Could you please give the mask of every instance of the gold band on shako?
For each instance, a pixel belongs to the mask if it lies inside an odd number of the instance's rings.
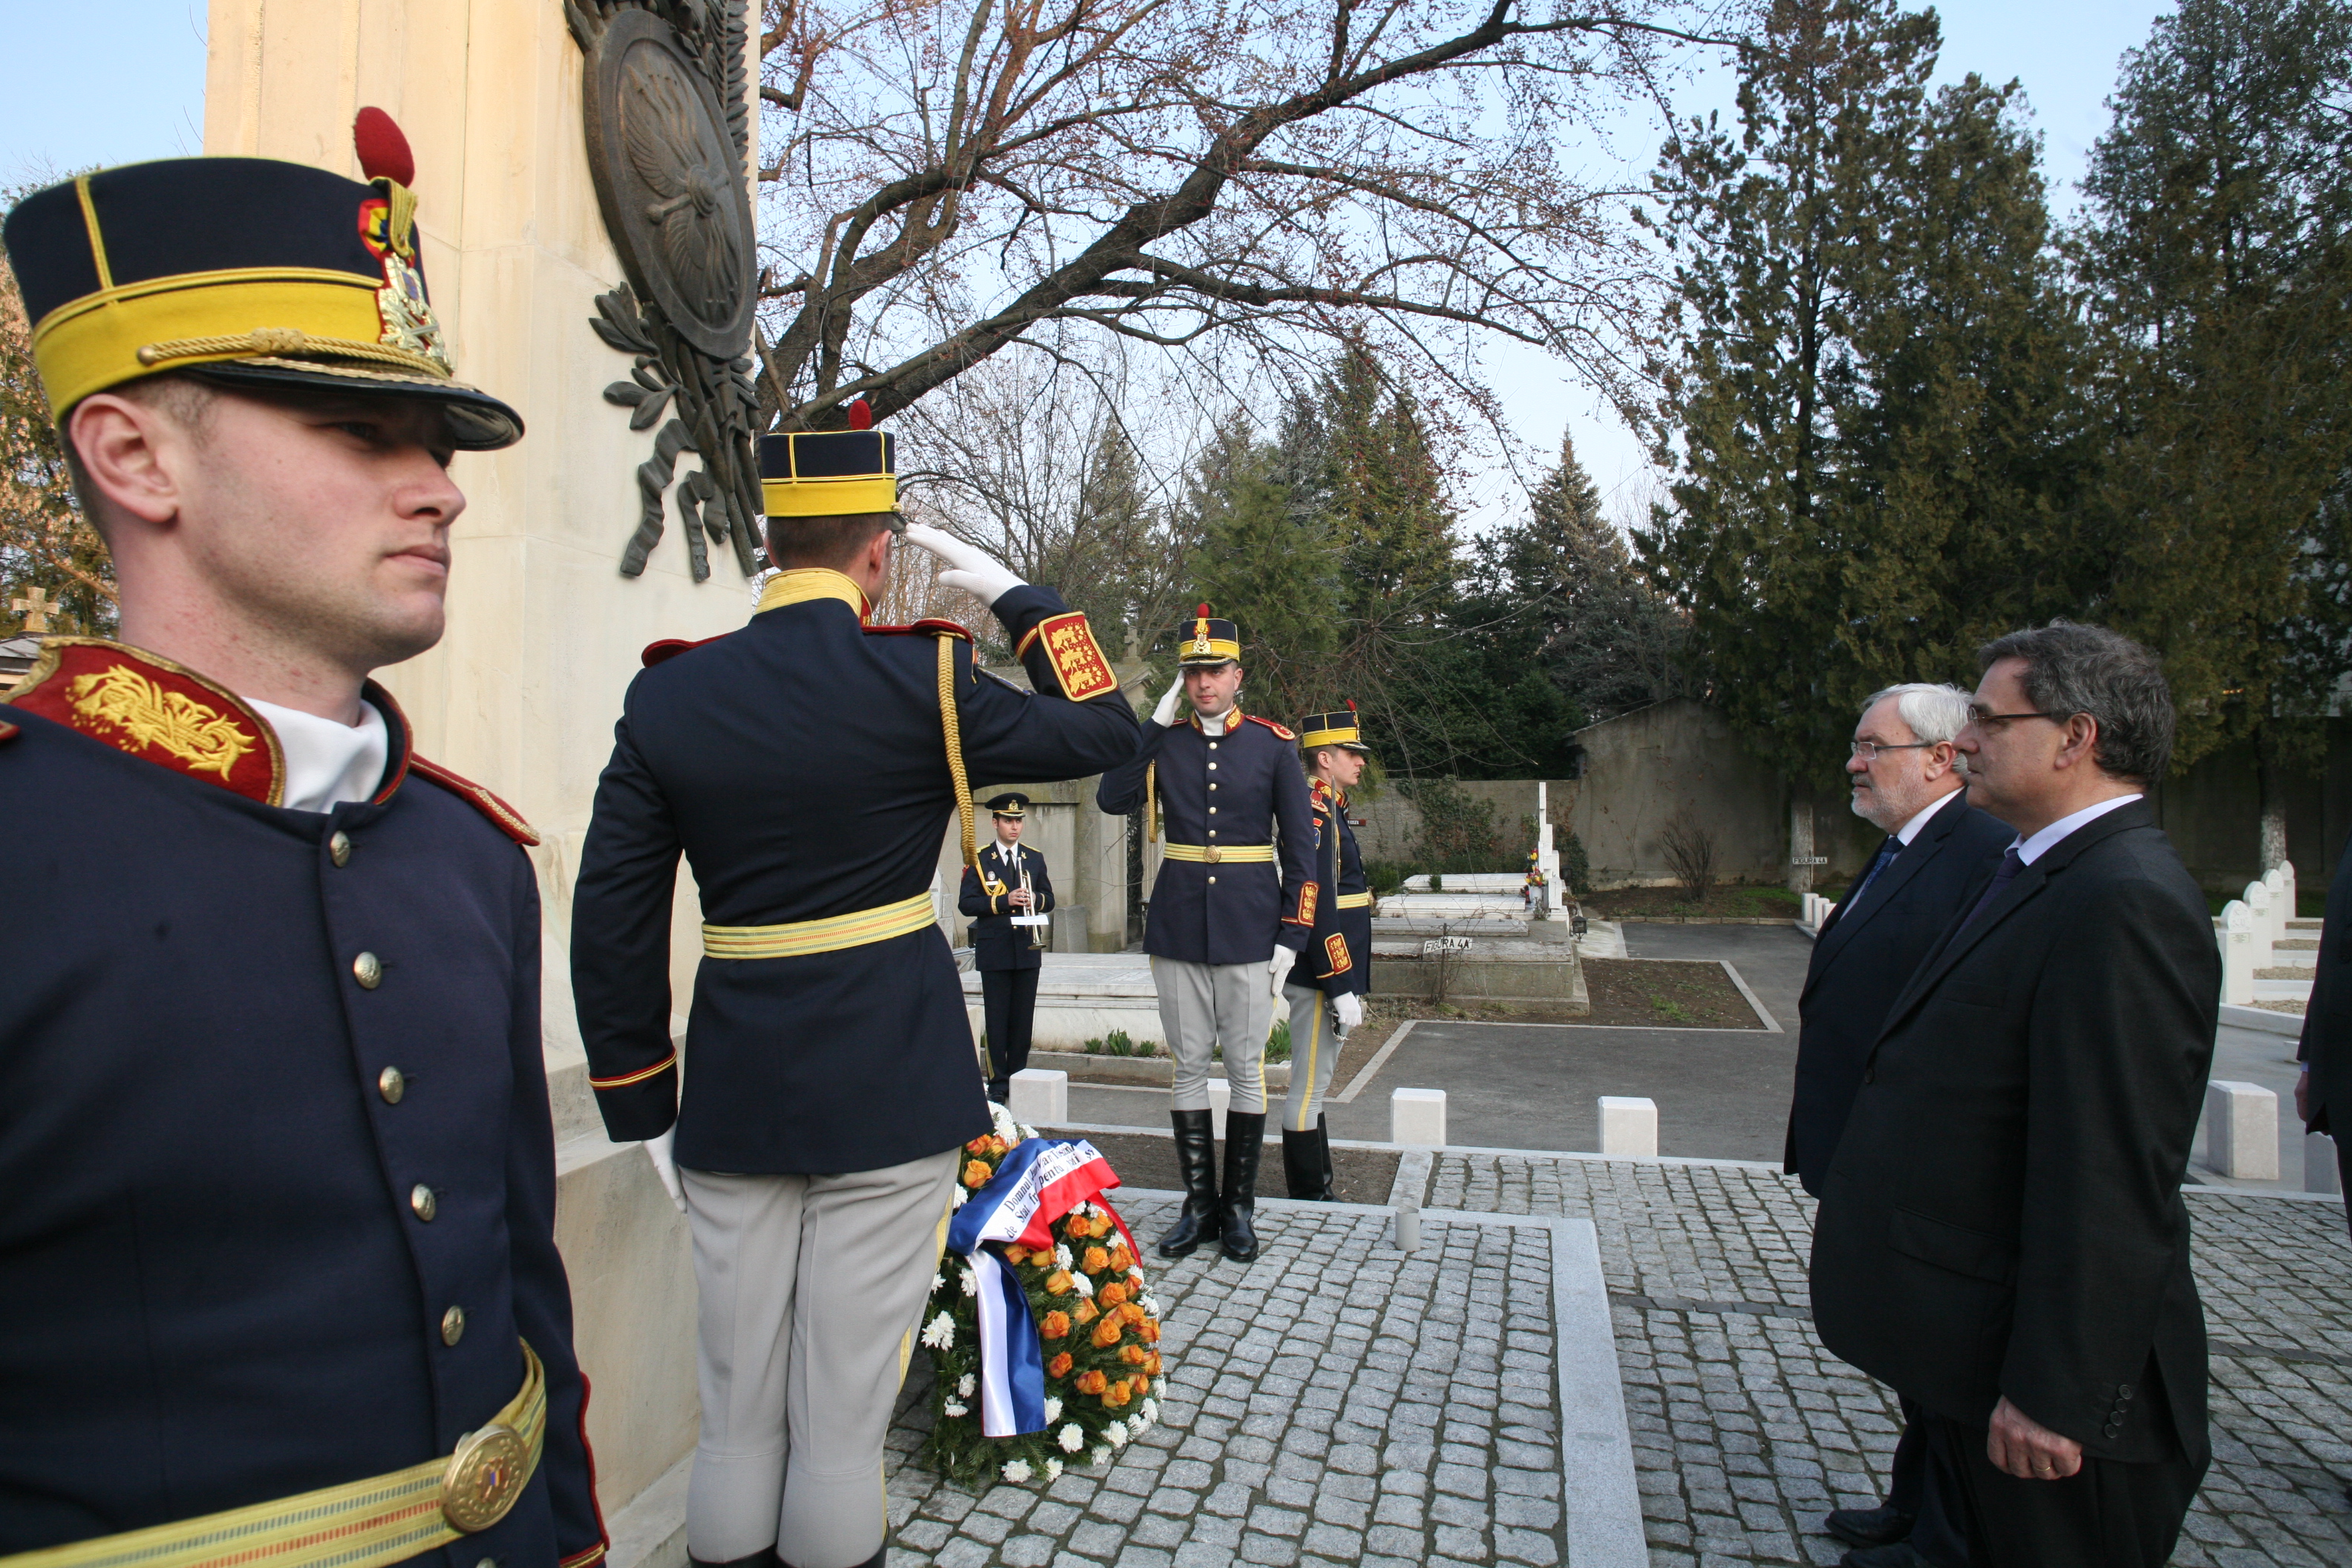
[[[1351,702],[1341,710],[1307,715],[1297,724],[1301,750],[1310,752],[1324,748],[1338,747],[1361,752],[1369,751],[1362,740],[1359,717]]]
[[[898,510],[895,473],[895,442],[891,434],[865,427],[870,418],[862,401],[851,406],[852,430],[791,433],[761,436],[759,444],[764,514],[772,519],[891,513]]]
[[[1179,668],[1211,666],[1239,661],[1243,653],[1237,627],[1231,620],[1211,616],[1209,605],[1202,604],[1199,607],[1191,627],[1182,637],[1178,646]]]

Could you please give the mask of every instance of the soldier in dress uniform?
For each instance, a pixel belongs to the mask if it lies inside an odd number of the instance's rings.
[[[1179,647],[1180,679],[1164,695],[1132,756],[1100,780],[1097,805],[1114,816],[1143,809],[1155,835],[1154,803],[1164,811],[1167,842],[1148,913],[1145,941],[1174,1068],[1171,1106],[1177,1159],[1187,1198],[1177,1220],[1158,1242],[1162,1257],[1185,1257],[1213,1234],[1226,1256],[1244,1262],[1257,1257],[1253,1205],[1266,1114],[1262,1056],[1283,984],[1315,923],[1314,824],[1290,730],[1276,721],[1243,713],[1238,704],[1243,674],[1238,630],[1202,605]],[[1221,1194],[1208,1090],[1213,1052],[1221,1047],[1231,1089]],[[1174,721],[1180,694],[1195,710],[1184,725]]]
[[[1010,1077],[1027,1066],[1045,931],[1043,925],[1015,923],[1024,917],[1043,917],[1054,908],[1054,894],[1044,855],[1019,844],[1029,800],[1018,792],[1006,792],[987,801],[996,838],[962,874],[959,909],[972,921],[971,934],[975,966],[982,979],[985,1029],[991,1060],[990,1097],[1001,1104],[1008,1100]]]
[[[1324,1101],[1346,1035],[1362,1021],[1362,995],[1370,991],[1372,898],[1355,836],[1347,816],[1347,791],[1360,783],[1369,754],[1352,702],[1341,710],[1307,716],[1299,725],[1299,746],[1307,768],[1316,829],[1318,901],[1315,925],[1290,971],[1284,993],[1290,1010],[1292,1052],[1290,1087],[1282,1129],[1286,1184],[1291,1198],[1335,1201]]]
[[[697,1563],[835,1568],[883,1561],[887,1523],[881,1476],[885,1431],[940,1253],[960,1145],[992,1129],[959,975],[929,892],[944,828],[961,814],[964,859],[975,858],[969,768],[994,777],[1052,779],[1097,773],[1133,750],[1136,722],[1082,616],[969,546],[897,515],[892,437],[868,428],[859,403],[849,429],[761,438],[772,577],[747,627],[698,644],[656,644],[628,693],[585,843],[572,918],[574,990],[593,1087],[611,1137],[642,1141],[690,1220],[699,1294],[701,1433],[689,1488],[687,1548]],[[877,626],[867,619],[901,535],[950,563],[942,580],[988,603],[1029,671],[1034,695],[978,668],[969,631],[946,620]],[[681,852],[700,889],[704,952],[691,1005],[683,1089],[670,1035],[670,910]]]
[[[456,380],[423,284],[408,149],[391,121],[371,109],[358,126],[364,179],[251,157],[167,160],[96,173],[24,198],[4,237],[83,507],[113,554],[121,640],[52,636],[0,710],[0,904],[17,911],[0,1004],[0,1561],[61,1568],[267,1561],[276,1568],[588,1564],[604,1556],[565,1273],[552,1237],[556,1174],[541,1035],[541,912],[526,823],[486,791],[417,756],[400,709],[367,675],[438,641],[460,493],[445,470],[454,451],[501,448],[522,434],[512,408]]]

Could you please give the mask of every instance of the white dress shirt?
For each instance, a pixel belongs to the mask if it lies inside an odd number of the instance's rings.
[[[323,813],[342,803],[367,801],[379,790],[389,758],[389,736],[385,719],[373,704],[362,700],[361,721],[356,726],[248,698],[244,700],[270,724],[278,739],[285,763],[283,807]]]
[[[1906,847],[1911,844],[1928,820],[1949,803],[1953,795],[1962,792],[1956,790],[1940,796],[1906,821],[1895,836],[1901,845]]]
[[[2013,841],[2011,847],[2016,849],[2022,863],[2029,866],[2073,832],[2103,816],[2126,805],[2144,798],[2137,792],[2101,802],[2062,818],[2045,826],[2029,838],[2022,837]]]

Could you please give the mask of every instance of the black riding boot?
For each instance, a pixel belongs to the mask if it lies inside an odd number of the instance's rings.
[[[1336,1201],[1335,1172],[1331,1154],[1327,1117],[1318,1114],[1316,1134],[1318,1148],[1319,1164],[1322,1176],[1322,1194],[1324,1201]]]
[[[1203,1109],[1192,1110],[1175,1110],[1171,1112],[1180,1178],[1187,1197],[1176,1222],[1161,1236],[1157,1247],[1162,1258],[1188,1257],[1216,1226],[1219,1205],[1212,1110]]]
[[[1262,1152],[1265,1113],[1228,1112],[1223,1169],[1221,1247],[1227,1258],[1245,1263],[1257,1258],[1260,1247],[1253,1227],[1255,1190]]]
[[[1292,1199],[1309,1201],[1333,1201],[1328,1177],[1328,1152],[1319,1121],[1317,1128],[1299,1132],[1286,1126],[1282,1131],[1284,1164],[1287,1194]]]
[[[987,1093],[990,1100],[998,1104],[1009,1106],[1010,1093],[1009,1079],[992,1079],[988,1081]]]

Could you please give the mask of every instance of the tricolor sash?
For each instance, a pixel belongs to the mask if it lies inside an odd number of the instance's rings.
[[[1043,1356],[1037,1330],[1025,1290],[996,1249],[1013,1244],[1046,1251],[1055,1246],[1050,1226],[1081,1203],[1092,1201],[1108,1212],[1134,1257],[1134,1243],[1119,1217],[1098,1195],[1119,1183],[1108,1162],[1088,1142],[1031,1138],[1008,1152],[992,1178],[953,1214],[946,1238],[949,1250],[967,1258],[976,1276],[978,1328],[982,1356],[979,1398],[984,1436],[1001,1437],[1045,1430]]]

